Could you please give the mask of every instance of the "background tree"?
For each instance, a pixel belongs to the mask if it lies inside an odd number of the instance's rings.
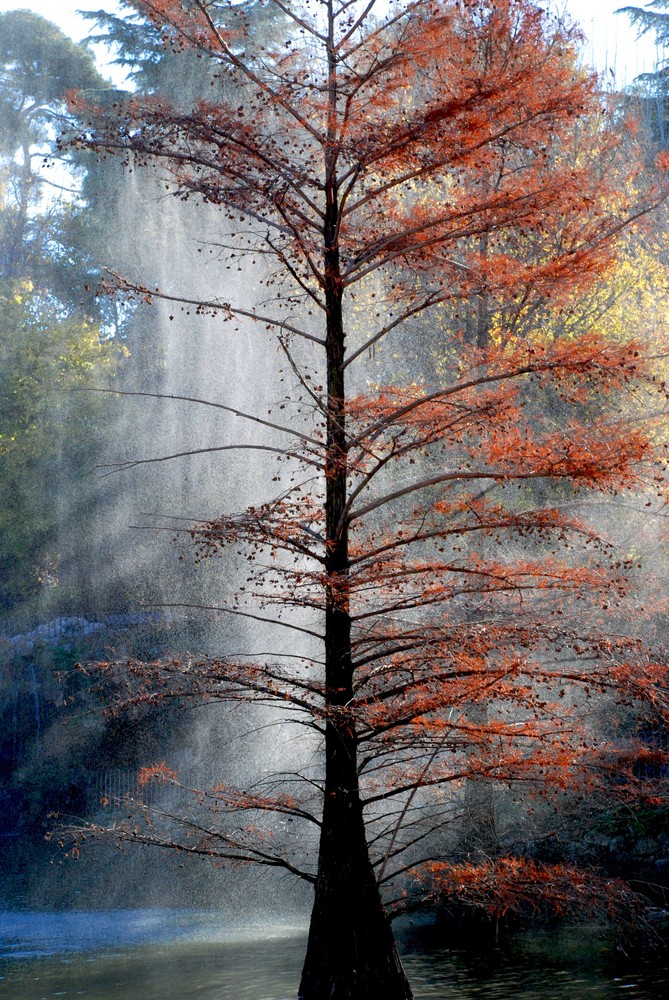
[[[182,837],[131,823],[120,829],[130,838],[217,857],[280,866],[314,884],[315,895],[300,997],[410,997],[388,924],[388,909],[402,909],[403,876],[410,870],[440,875],[440,838],[463,779],[560,789],[573,782],[585,789],[615,765],[620,791],[634,784],[612,744],[603,750],[588,725],[587,696],[596,691],[625,706],[646,699],[664,713],[666,670],[633,640],[606,637],[597,617],[625,586],[624,569],[589,524],[548,505],[511,506],[505,498],[533,480],[566,483],[575,493],[661,486],[657,460],[641,425],[612,417],[594,427],[582,420],[582,400],[631,390],[641,399],[655,391],[654,373],[636,344],[610,345],[594,333],[557,342],[536,331],[471,346],[453,329],[451,363],[434,391],[410,384],[351,394],[345,383],[366,351],[422,314],[493,288],[498,299],[565,302],[601,278],[612,264],[619,234],[649,203],[606,208],[607,179],[586,163],[558,162],[552,151],[591,115],[607,130],[596,83],[563,54],[573,44],[570,29],[523,0],[397,4],[381,17],[350,3],[281,5],[293,28],[271,48],[258,49],[225,24],[226,3],[136,0],[171,45],[195,50],[215,65],[211,95],[186,110],[160,97],[134,97],[111,112],[93,108],[81,145],[155,163],[174,192],[223,207],[222,259],[271,258],[274,302],[262,309],[212,295],[193,306],[233,321],[250,318],[277,334],[295,381],[290,425],[269,414],[247,416],[279,435],[263,447],[278,458],[282,491],[276,499],[190,528],[202,558],[238,548],[250,562],[250,578],[226,610],[276,623],[320,644],[293,659],[222,657],[127,665],[124,682],[137,680],[130,701],[176,696],[238,699],[281,705],[324,742],[316,772],[285,774],[243,791],[224,781],[210,793],[198,789],[192,810],[182,817]],[[287,816],[318,833],[318,865],[280,849],[272,821]],[[372,331],[358,332],[349,321],[349,306],[379,278],[387,298]],[[564,404],[561,425],[528,406],[539,390]],[[508,537],[540,544],[542,557],[520,556],[487,544]],[[543,254],[527,262],[508,253],[510,236],[540,244]],[[168,767],[147,768],[143,780],[178,781]],[[587,566],[569,558],[586,543],[596,554]],[[148,297],[162,296],[128,280],[125,290]],[[436,184],[445,192],[439,201],[419,197]],[[472,706],[486,706],[486,714],[472,721]]]
[[[87,49],[71,40],[49,21],[29,11],[19,10],[0,14],[0,169],[3,175],[0,197],[0,350],[2,354],[2,414],[0,418],[0,448],[3,457],[2,592],[0,603],[4,612],[31,607],[34,615],[39,597],[54,601],[56,581],[63,584],[52,610],[65,610],[62,603],[78,605],[75,587],[65,585],[65,579],[73,580],[74,551],[82,555],[84,510],[90,507],[90,473],[101,438],[105,405],[99,399],[72,393],[94,383],[105,384],[113,376],[123,351],[109,329],[101,331],[101,316],[91,295],[85,292],[86,273],[80,261],[85,248],[86,213],[82,197],[83,165],[56,151],[56,139],[69,120],[65,94],[86,90],[100,95],[106,88]],[[62,497],[68,494],[72,506],[68,511]],[[76,520],[78,533],[70,531]]]
[[[63,581],[64,560],[71,561],[58,545],[63,542],[69,518],[81,521],[83,510],[75,502],[85,504],[85,493],[76,487],[82,474],[94,466],[105,406],[99,399],[81,402],[80,389],[110,381],[118,362],[119,348],[113,341],[101,339],[99,329],[89,322],[60,318],[55,307],[44,301],[27,285],[6,283],[0,292],[0,453],[2,457],[1,488],[4,499],[0,519],[0,608],[5,611],[15,608],[38,593],[49,593]],[[62,614],[74,596],[71,587],[56,602]],[[73,509],[62,512],[62,494],[68,493]],[[71,566],[64,578],[73,576]]]
[[[27,10],[17,10],[0,14],[0,161],[2,165],[3,202],[1,243],[3,252],[1,272],[5,279],[29,278],[40,285],[48,284],[63,294],[66,282],[57,272],[67,266],[68,230],[71,214],[76,202],[76,183],[67,170],[45,169],[42,162],[52,154],[55,140],[66,124],[66,94],[75,90],[98,90],[105,86],[88,51],[83,46],[75,44],[48,20]],[[72,268],[67,275],[72,280]]]
[[[665,148],[669,137],[667,131],[668,120],[667,113],[667,68],[666,49],[669,38],[669,13],[665,13],[669,8],[669,4],[664,0],[654,0],[644,7],[628,6],[620,8],[616,13],[625,14],[629,17],[632,26],[637,28],[639,37],[650,32],[654,33],[657,55],[655,71],[640,74],[636,80],[634,90],[640,98],[642,113],[648,125],[651,135],[661,148]]]
[[[186,105],[196,97],[205,95],[212,82],[209,65],[198,59],[195,53],[187,48],[166,46],[162,28],[146,12],[139,10],[130,2],[122,2],[118,5],[122,15],[111,14],[103,10],[84,12],[84,17],[91,21],[95,30],[88,38],[88,44],[102,43],[116,53],[113,63],[123,68],[136,88],[142,92],[168,94],[179,80],[179,100]],[[261,50],[271,42],[277,30],[288,25],[280,8],[254,0],[243,0],[225,13],[226,29],[237,33],[239,37],[252,37],[254,48]]]

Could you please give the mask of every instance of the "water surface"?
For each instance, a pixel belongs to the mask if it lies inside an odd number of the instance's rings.
[[[188,1000],[295,1000],[306,942],[304,929],[281,924],[262,928],[251,924],[235,925],[215,914],[178,910],[124,910],[92,913],[0,913],[0,997],[4,1000],[48,1000],[59,997],[93,1000]],[[510,948],[477,952],[443,949],[404,953],[405,966],[417,1000],[622,1000],[654,1000],[669,995],[669,963],[665,958],[620,964],[596,933],[573,932],[556,936],[545,934],[528,937]]]

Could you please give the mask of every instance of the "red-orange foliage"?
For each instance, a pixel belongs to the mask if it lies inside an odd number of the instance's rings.
[[[138,785],[142,787],[154,781],[164,784],[168,782],[173,782],[177,780],[178,776],[177,772],[168,766],[166,760],[152,765],[141,768],[138,775]]]
[[[448,909],[472,908],[493,917],[497,925],[517,919],[526,919],[529,913],[544,919],[573,917],[594,919],[613,918],[618,926],[626,930],[628,942],[632,942],[642,930],[652,938],[656,934],[644,918],[639,902],[626,883],[619,879],[598,877],[591,871],[582,871],[566,865],[542,865],[525,859],[510,858],[478,864],[432,864],[418,876],[421,883],[428,876],[425,886],[436,906]]]
[[[608,124],[594,79],[576,65],[574,32],[525,0],[423,0],[390,6],[377,20],[369,7],[337,0],[278,5],[287,17],[288,43],[258,52],[225,29],[227,2],[135,0],[133,6],[164,28],[168,43],[196,49],[221,69],[221,92],[184,109],[162,97],[133,97],[100,115],[93,108],[81,144],[159,163],[175,193],[223,206],[241,253],[271,255],[279,268],[267,280],[277,298],[264,312],[213,297],[198,307],[230,321],[243,316],[276,333],[292,367],[310,428],[298,430],[267,414],[245,416],[285,435],[285,448],[266,446],[289,464],[293,478],[275,500],[191,528],[199,559],[238,549],[249,559],[249,579],[235,603],[219,609],[279,623],[322,644],[323,657],[259,662],[233,656],[107,667],[132,679],[128,704],[168,697],[243,699],[281,705],[323,739],[322,771],[300,791],[220,789],[194,794],[211,819],[184,819],[182,848],[226,859],[282,865],[316,885],[302,998],[410,997],[378,892],[423,867],[442,889],[454,879],[480,897],[468,867],[433,867],[474,783],[538,791],[591,790],[614,771],[620,796],[635,786],[631,746],[603,740],[589,710],[593,695],[603,696],[611,716],[643,704],[667,714],[667,670],[634,639],[606,635],[602,612],[625,592],[627,565],[587,520],[561,503],[587,494],[663,488],[664,468],[638,415],[649,395],[663,391],[640,343],[610,344],[589,329],[579,338],[551,340],[529,322],[543,310],[560,309],[604,274],[616,255],[616,237],[660,195],[635,203],[614,187],[613,163],[622,140]],[[361,396],[348,393],[345,379],[373,347],[428,314],[454,315],[458,303],[486,300],[514,319],[494,337],[482,330],[472,346],[456,326],[443,332],[443,383],[380,387]],[[269,816],[288,813],[319,832],[318,865],[299,861],[300,845],[274,844]],[[495,869],[499,907],[512,907],[511,868],[542,893],[546,874],[528,864],[501,862]],[[380,283],[385,292],[358,327],[347,305],[374,301]],[[316,385],[290,341],[298,340],[323,378]],[[127,827],[127,837],[166,844],[141,827]],[[126,290],[150,297],[164,294],[121,282]],[[629,400],[625,418],[610,415],[621,398]],[[233,821],[238,813],[254,815],[249,827]],[[562,872],[560,893],[577,879]],[[629,178],[638,170],[628,149]],[[537,480],[554,500],[544,503]]]

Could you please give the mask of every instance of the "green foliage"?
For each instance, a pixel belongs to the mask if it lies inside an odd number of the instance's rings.
[[[103,44],[116,51],[115,64],[125,69],[134,86],[143,93],[168,92],[171,100],[186,104],[199,96],[207,95],[210,87],[220,83],[220,77],[216,75],[206,61],[179,45],[172,45],[168,33],[140,14],[132,4],[121,2],[122,17],[101,10],[84,13],[97,30],[90,35],[90,42]],[[288,21],[277,6],[264,0],[243,0],[232,8],[221,11],[211,10],[212,16],[225,14],[225,28],[237,32],[244,45],[251,38],[253,48],[262,51],[288,35]]]
[[[639,101],[642,114],[653,141],[661,147],[666,147],[669,137],[669,116],[667,106],[667,99],[669,92],[669,62],[666,57],[666,47],[669,43],[669,0],[655,0],[644,7],[630,6],[620,8],[615,12],[627,15],[631,24],[637,31],[637,38],[652,32],[655,38],[657,57],[656,71],[643,73],[637,78],[634,90]]]
[[[7,609],[48,585],[57,586],[60,554],[56,535],[64,517],[58,492],[65,488],[71,500],[83,487],[95,459],[95,446],[102,431],[106,401],[95,394],[80,391],[92,386],[110,385],[123,352],[115,342],[102,340],[98,329],[90,323],[62,318],[54,304],[33,291],[30,285],[6,283],[0,290],[0,492],[4,498],[0,511],[0,607]]]
[[[615,13],[622,13],[628,16],[633,27],[637,28],[639,37],[650,31],[654,32],[658,46],[669,44],[669,13],[663,13],[664,10],[669,10],[669,0],[654,0],[644,7],[630,6],[619,8]]]
[[[77,215],[80,211],[78,169],[74,163],[61,161],[57,169],[44,167],[44,158],[56,156],[56,139],[68,125],[66,98],[71,91],[99,89],[105,86],[91,55],[84,46],[76,44],[48,20],[25,9],[0,14],[0,273],[4,279],[30,280],[39,288],[47,288],[70,306],[75,300],[82,284],[74,278],[73,251]]]
[[[33,142],[41,142],[51,134],[51,128],[64,108],[65,97],[68,91],[102,87],[104,82],[97,71],[92,57],[84,46],[76,44],[55,25],[44,18],[28,10],[15,10],[0,15],[0,144],[0,151],[4,156],[13,154],[18,143],[27,137]]]
[[[71,91],[94,90],[101,96],[106,86],[87,47],[75,43],[50,22],[30,11],[18,10],[0,14],[0,495],[0,610],[7,611],[26,601],[49,599],[39,612],[67,611],[69,599],[78,607],[81,595],[74,565],[83,558],[88,513],[94,504],[92,468],[98,461],[109,399],[82,390],[110,385],[126,350],[108,336],[121,328],[112,307],[100,306],[94,295],[104,257],[104,242],[94,214],[84,200],[83,186],[92,163],[57,152],[56,141],[71,122],[66,100]],[[98,184],[101,200],[115,188]],[[73,582],[66,587],[63,582],[68,573]],[[52,165],[43,166],[46,153]]]
[[[643,805],[619,806],[601,816],[597,822],[598,828],[604,833],[612,837],[620,837],[632,842],[647,838],[655,839],[661,836],[669,836],[669,809],[666,805],[642,804]]]

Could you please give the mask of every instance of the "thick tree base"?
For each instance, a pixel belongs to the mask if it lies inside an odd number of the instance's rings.
[[[412,993],[398,954],[389,921],[383,908],[374,900],[369,900],[367,906],[361,901],[359,891],[350,900],[348,912],[335,915],[330,911],[327,917],[315,907],[311,922],[308,946],[298,996],[300,1000],[401,1000],[412,1000]]]

